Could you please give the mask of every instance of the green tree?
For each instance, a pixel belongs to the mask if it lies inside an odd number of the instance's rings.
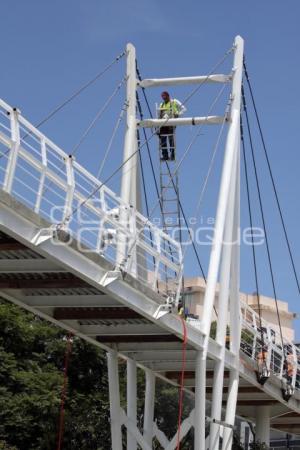
[[[55,448],[57,438],[63,378],[64,358],[66,347],[66,337],[63,331],[14,305],[1,301],[0,307],[0,437],[7,447],[12,446],[19,450],[46,450]],[[70,448],[109,450],[110,446],[107,388],[106,362],[102,352],[94,346],[90,345],[75,337],[73,344],[68,376],[67,400],[65,407],[64,449]]]
[[[67,346],[67,337],[64,331],[10,303],[0,300],[0,450],[53,450],[57,444],[65,354]],[[65,420],[63,450],[111,450],[109,405],[107,371],[105,353],[100,349],[74,336],[69,363],[67,389],[65,407]],[[155,418],[160,429],[171,439],[177,431],[178,419],[179,388],[170,385],[158,379],[156,389]],[[138,369],[138,423],[141,430],[143,422],[145,379],[144,372]],[[124,408],[126,404],[126,364],[120,364],[121,403]],[[193,408],[193,400],[185,393],[184,400],[183,420]],[[193,436],[190,431],[181,446],[182,450],[192,449]],[[159,443],[155,448],[160,449]]]

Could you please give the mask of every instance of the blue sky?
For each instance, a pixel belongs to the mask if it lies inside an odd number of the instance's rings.
[[[299,220],[300,161],[298,137],[300,110],[299,106],[300,90],[299,83],[300,59],[299,48],[300,38],[299,23],[300,5],[297,0],[278,1],[270,0],[246,2],[233,0],[212,2],[167,0],[138,1],[54,0],[50,1],[18,0],[14,2],[1,2],[1,49],[0,96],[12,105],[17,105],[28,119],[37,124],[54,107],[119,54],[130,40],[135,44],[140,68],[145,77],[206,74],[231,46],[235,35],[240,34],[244,37],[246,57],[285,217],[297,266],[300,271]],[[57,144],[67,151],[71,151],[83,132],[124,74],[124,60],[97,83],[42,128]],[[260,177],[262,181],[263,195],[279,298],[288,300],[292,310],[300,313],[300,300],[292,274],[261,150],[255,138]],[[188,216],[193,215],[198,194],[208,166],[213,136],[211,131],[204,130],[183,165],[180,177],[182,201]],[[77,160],[96,173],[124,98],[122,92],[79,150]],[[221,149],[201,213],[204,223],[209,215],[213,218],[222,157]],[[215,87],[201,89],[188,106],[190,115],[205,115],[216,92]],[[242,288],[250,293],[254,290],[254,280],[249,251],[243,248],[242,267]],[[272,294],[270,279],[266,264],[265,251],[260,248],[259,267],[261,291],[268,295]],[[108,176],[122,159],[122,128],[113,146],[113,155],[105,167],[103,177]],[[178,155],[182,154],[195,129],[178,130]],[[148,163],[145,158],[146,179],[149,186],[151,206],[156,202]],[[187,273],[195,275],[199,272],[195,261],[189,257],[187,264]],[[191,90],[186,87],[171,92],[174,96],[183,99]],[[148,91],[151,105],[158,101],[160,89]],[[243,226],[247,226],[246,203],[242,187]],[[200,253],[207,268],[208,248],[201,248]],[[153,141],[151,148],[154,159],[158,160],[156,145]],[[110,184],[115,190],[119,190],[119,176]],[[260,225],[259,212],[255,210],[255,224]],[[221,69],[230,71],[230,61]],[[222,103],[216,113],[221,112]]]

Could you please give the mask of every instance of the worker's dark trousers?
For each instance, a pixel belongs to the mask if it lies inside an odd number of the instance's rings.
[[[170,151],[170,157],[174,159],[175,153],[174,132],[174,127],[162,127],[160,130],[160,136],[159,134],[160,140],[160,146],[162,153],[162,158],[166,159],[170,159],[169,158],[168,148]],[[169,142],[169,147],[168,145]]]

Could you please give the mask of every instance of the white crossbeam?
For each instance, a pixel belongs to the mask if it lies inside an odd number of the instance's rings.
[[[192,410],[189,416],[181,423],[179,439],[181,441],[186,436],[192,426],[194,426],[194,410]],[[175,450],[177,443],[178,438],[177,433],[176,433],[165,450]]]
[[[213,75],[208,75],[185,77],[163,78],[149,79],[145,79],[137,83],[139,87],[145,88],[162,86],[179,85],[199,84],[206,83],[229,83],[231,80],[231,75],[217,74],[211,74]]]
[[[217,116],[215,115],[213,116],[197,117],[171,118],[167,120],[165,119],[148,119],[136,122],[138,126],[144,128],[158,127],[167,126],[173,126],[200,125],[204,124],[209,125],[216,125],[221,124],[225,121],[223,116]]]

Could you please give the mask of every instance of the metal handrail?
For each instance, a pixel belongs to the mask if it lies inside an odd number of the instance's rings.
[[[294,389],[300,390],[300,349],[285,338],[283,338],[283,344],[284,348],[282,348],[282,342],[280,333],[269,323],[265,319],[261,318],[262,330],[260,328],[260,320],[259,316],[250,306],[241,301],[241,314],[242,318],[241,329],[241,350],[250,358],[257,361],[257,356],[263,346],[265,346],[267,355],[267,363],[272,373],[285,383],[290,382]],[[288,376],[285,370],[285,360],[288,354],[290,361],[293,365],[293,372],[292,379],[288,381]],[[264,342],[261,342],[261,330],[264,337]]]
[[[120,239],[125,240],[127,244],[121,256],[123,263],[123,269],[152,289],[166,296],[172,295],[178,299],[180,294],[182,270],[182,254],[180,244],[153,224],[145,217],[127,204],[108,187],[102,183],[22,116],[20,112],[0,99],[0,187],[53,224],[63,224],[64,229],[77,241],[82,251],[98,252],[115,266],[119,260],[117,241]],[[121,224],[121,210],[126,210],[126,222]]]

